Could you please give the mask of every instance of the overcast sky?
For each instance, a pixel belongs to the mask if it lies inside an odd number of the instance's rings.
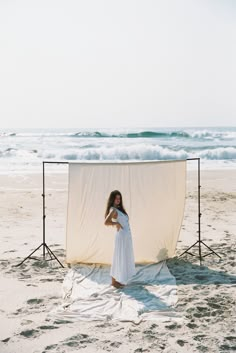
[[[159,127],[178,126],[236,126],[236,0],[118,0],[0,0],[0,128],[35,127],[41,128],[52,127],[72,127],[153,126]]]

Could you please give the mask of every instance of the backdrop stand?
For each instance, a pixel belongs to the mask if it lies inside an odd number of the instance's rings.
[[[30,254],[20,263],[16,265],[16,267],[21,265],[22,264],[28,259],[31,259],[38,260],[40,259],[30,256],[32,255],[38,250],[42,247],[43,247],[43,260],[47,261],[56,260],[60,265],[60,266],[64,268],[63,264],[61,263],[57,257],[45,242],[45,217],[46,219],[45,210],[45,173],[44,164],[47,163],[64,164],[68,164],[68,162],[59,162],[49,161],[47,162],[43,161],[43,191],[42,195],[43,199],[43,242]],[[46,254],[45,249],[46,249],[48,253],[50,258],[48,259],[46,259]]]
[[[210,255],[213,253],[214,254],[221,258],[221,256],[219,255],[201,240],[201,215],[202,215],[200,211],[200,187],[201,189],[200,180],[200,158],[188,158],[185,160],[198,160],[198,232],[198,240],[180,255],[178,257],[182,256],[183,254],[187,253],[193,256],[197,256],[189,251],[191,248],[198,244],[198,249],[200,262],[202,261],[203,257]],[[205,245],[204,246],[210,250],[210,252],[206,254],[202,255],[201,250],[201,244]]]
[[[28,259],[33,259],[38,260],[38,258],[32,257],[33,254],[42,247],[43,247],[43,260],[47,261],[56,260],[60,265],[60,266],[64,268],[63,264],[62,264],[46,243],[45,240],[45,217],[46,219],[45,210],[45,170],[44,166],[46,163],[51,164],[67,164],[70,162],[64,161],[66,162],[48,161],[43,161],[43,195],[42,193],[43,201],[43,242],[31,253],[20,263],[15,266],[19,266],[23,263]],[[199,255],[200,261],[201,263],[202,258],[209,255],[214,254],[221,258],[221,256],[219,255],[201,240],[201,224],[200,199],[200,158],[188,158],[185,160],[198,160],[198,240],[180,255],[178,257],[182,256],[183,254],[187,253],[193,256],[197,256],[189,251],[191,248],[198,244]],[[201,244],[202,244],[207,248],[211,251],[210,252],[206,254],[202,255],[201,252]],[[48,253],[50,258],[46,260],[46,256],[45,249],[46,249]]]

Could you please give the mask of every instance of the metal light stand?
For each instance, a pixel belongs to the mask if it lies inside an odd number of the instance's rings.
[[[42,247],[43,247],[43,260],[47,261],[56,260],[60,265],[60,266],[64,268],[63,264],[62,264],[46,243],[45,240],[45,217],[46,219],[45,210],[45,169],[44,165],[47,163],[53,164],[51,163],[60,164],[68,164],[68,162],[59,162],[49,161],[47,162],[43,161],[43,195],[42,193],[43,201],[43,242],[30,254],[20,263],[16,265],[16,267],[19,266],[24,263],[27,259],[32,259],[37,260],[39,259],[31,256],[32,255],[36,252],[36,251]],[[49,259],[46,259],[45,249],[46,249],[50,257]]]
[[[178,257],[182,256],[183,254],[187,253],[193,256],[197,256],[196,255],[188,251],[189,250],[197,244],[198,244],[199,255],[200,261],[201,262],[203,257],[210,255],[213,253],[219,257],[221,258],[221,256],[219,255],[201,240],[201,222],[200,224],[201,219],[200,204],[200,187],[201,189],[200,180],[200,158],[188,158],[185,160],[198,160],[198,240],[180,255]],[[202,255],[201,253],[201,244],[202,244],[212,252]]]

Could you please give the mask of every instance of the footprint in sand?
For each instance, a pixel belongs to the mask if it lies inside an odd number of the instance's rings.
[[[20,335],[26,338],[35,338],[39,336],[40,335],[40,331],[38,330],[33,329],[29,329],[27,330],[22,331],[21,330]]]
[[[31,304],[29,305],[35,304],[39,304],[43,302],[43,299],[36,298],[32,298],[32,299],[27,300],[27,304]]]

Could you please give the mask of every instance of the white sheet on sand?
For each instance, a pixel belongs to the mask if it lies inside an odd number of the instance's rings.
[[[151,264],[136,264],[137,272],[124,288],[117,289],[111,285],[111,278],[109,274],[110,266],[102,264],[78,264],[70,268],[64,279],[62,287],[62,301],[56,308],[54,307],[48,315],[57,318],[69,320],[107,320],[130,321],[137,323],[147,320],[169,321],[176,320],[182,320],[182,315],[174,309],[178,299],[177,294],[177,289],[175,277],[171,274],[165,260]]]

